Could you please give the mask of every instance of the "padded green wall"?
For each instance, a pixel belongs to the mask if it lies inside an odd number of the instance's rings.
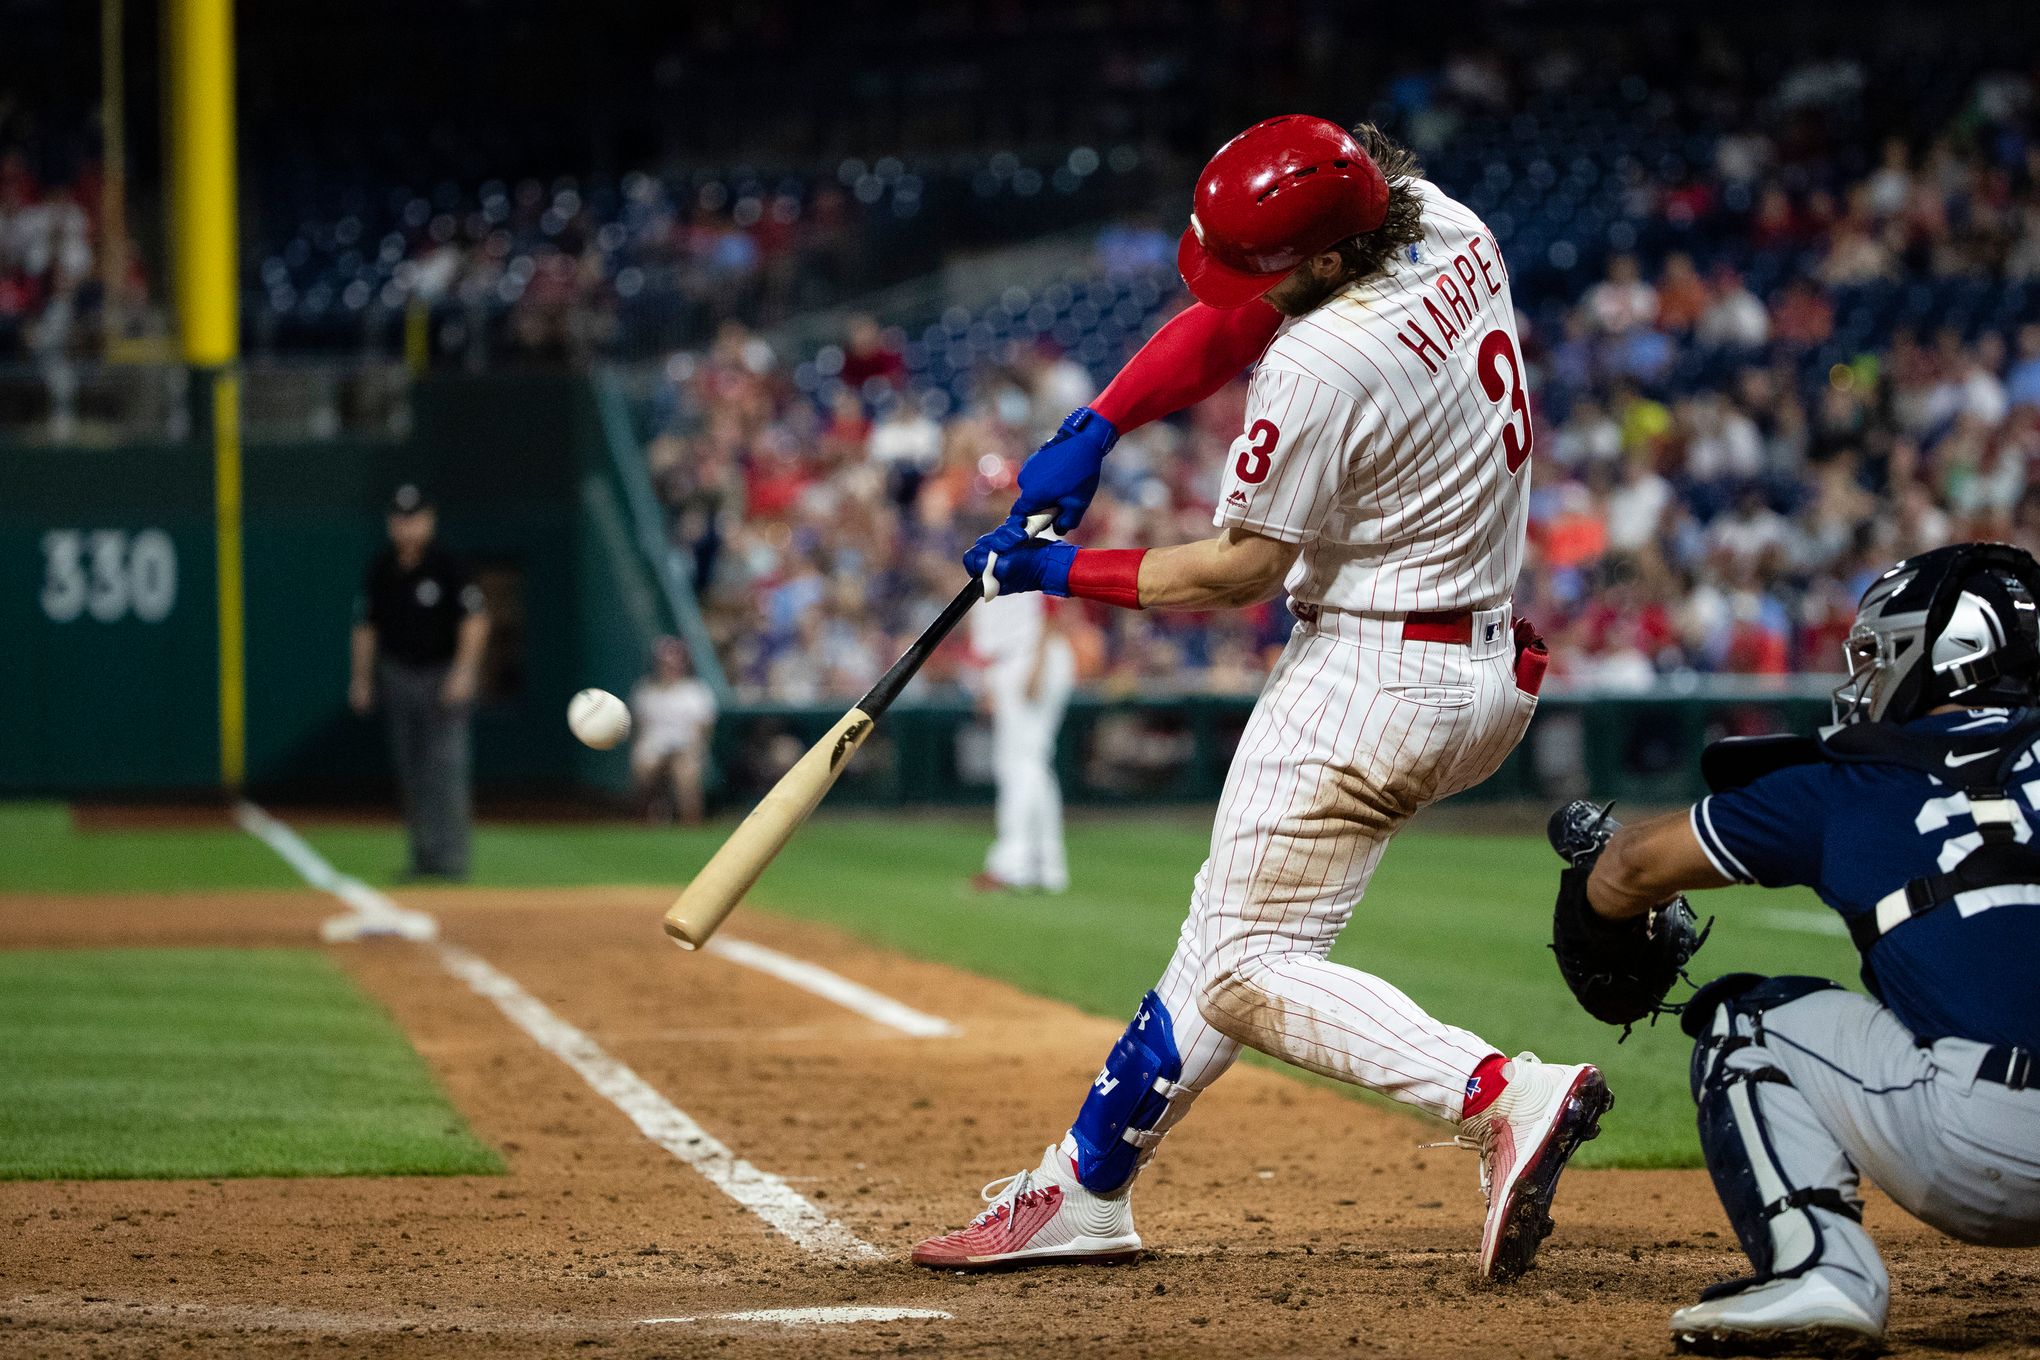
[[[591,760],[566,732],[563,707],[574,689],[593,682],[627,689],[642,651],[641,619],[611,617],[621,590],[615,573],[642,569],[633,554],[595,544],[590,487],[611,485],[585,382],[564,374],[425,378],[413,392],[413,435],[399,442],[347,440],[251,445],[245,451],[249,785],[261,791],[339,794],[381,786],[387,777],[379,724],[355,718],[345,707],[348,632],[362,567],[382,537],[382,509],[394,484],[415,477],[432,487],[441,505],[441,540],[475,562],[514,566],[522,579],[524,675],[519,694],[480,709],[475,727],[477,776],[498,785],[556,786],[575,781],[616,784],[614,760]],[[89,450],[0,446],[0,696],[0,793],[88,794],[199,789],[217,782],[217,665],[211,457],[200,442]],[[54,530],[167,533],[178,561],[175,601],[162,619],[49,617],[45,539]]]

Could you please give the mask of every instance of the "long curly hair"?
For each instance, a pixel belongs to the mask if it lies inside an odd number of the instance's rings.
[[[1360,123],[1351,131],[1379,168],[1388,188],[1387,212],[1380,228],[1345,239],[1333,247],[1348,265],[1347,282],[1360,281],[1391,270],[1396,256],[1402,249],[1419,241],[1423,235],[1422,205],[1413,184],[1424,173],[1418,158],[1410,149],[1397,142],[1372,123]]]

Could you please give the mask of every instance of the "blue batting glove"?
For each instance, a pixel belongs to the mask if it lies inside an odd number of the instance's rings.
[[[1054,513],[1053,528],[1064,535],[1077,528],[1097,491],[1102,461],[1120,436],[1116,426],[1093,410],[1082,406],[1065,419],[1056,432],[1023,464],[1017,479],[1019,492],[1007,524],[1022,522],[1031,514]]]
[[[1031,537],[1022,516],[1016,514],[1010,516],[997,528],[979,537],[963,556],[963,563],[973,577],[982,577],[989,556],[994,553],[1002,555],[1008,554]]]
[[[1001,595],[1039,591],[1056,596],[1067,596],[1071,563],[1079,550],[1075,545],[1064,542],[1024,537],[1007,550],[993,549],[986,544],[1003,530],[982,536],[965,557],[966,566],[983,582],[985,600]]]

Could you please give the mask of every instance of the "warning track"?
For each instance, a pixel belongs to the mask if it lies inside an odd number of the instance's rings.
[[[345,1346],[347,1355],[555,1354],[582,1343],[599,1355],[784,1354],[789,1335],[825,1328],[831,1353],[1024,1355],[1323,1354],[1607,1357],[1662,1352],[1668,1311],[1743,1267],[1700,1172],[1572,1172],[1541,1267],[1514,1289],[1482,1289],[1471,1280],[1480,1204],[1471,1155],[1415,1147],[1429,1127],[1258,1067],[1237,1068],[1201,1104],[1140,1186],[1137,1217],[1154,1254],[1136,1267],[964,1277],[923,1273],[902,1262],[910,1243],[969,1215],[980,1183],[1034,1162],[1123,1022],[1086,1017],[1004,986],[860,945],[840,934],[749,912],[741,937],[828,969],[959,1032],[919,1038],[737,960],[671,950],[659,934],[662,892],[434,890],[401,896],[439,919],[442,938],[506,978],[750,1164],[772,1174],[880,1257],[817,1254],[778,1234],[667,1150],[487,998],[449,975],[433,945],[384,939],[331,947],[333,957],[398,1019],[480,1136],[504,1153],[503,1178],[0,1184],[0,1331],[20,1353],[138,1355],[176,1347],[273,1354]],[[1869,1216],[1892,1261],[1897,1346],[2010,1356],[2040,1343],[2040,1256],[1956,1247],[1876,1200]],[[0,898],[0,948],[225,943],[315,945],[333,899],[310,891],[198,897]]]

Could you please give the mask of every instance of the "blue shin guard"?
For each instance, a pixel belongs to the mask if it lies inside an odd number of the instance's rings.
[[[1070,1132],[1077,1149],[1075,1161],[1080,1182],[1093,1193],[1110,1194],[1124,1186],[1138,1166],[1142,1153],[1160,1139],[1154,1128],[1182,1088],[1178,1083],[1183,1070],[1169,1013],[1155,992],[1150,990],[1124,1035],[1114,1046],[1090,1089]]]

